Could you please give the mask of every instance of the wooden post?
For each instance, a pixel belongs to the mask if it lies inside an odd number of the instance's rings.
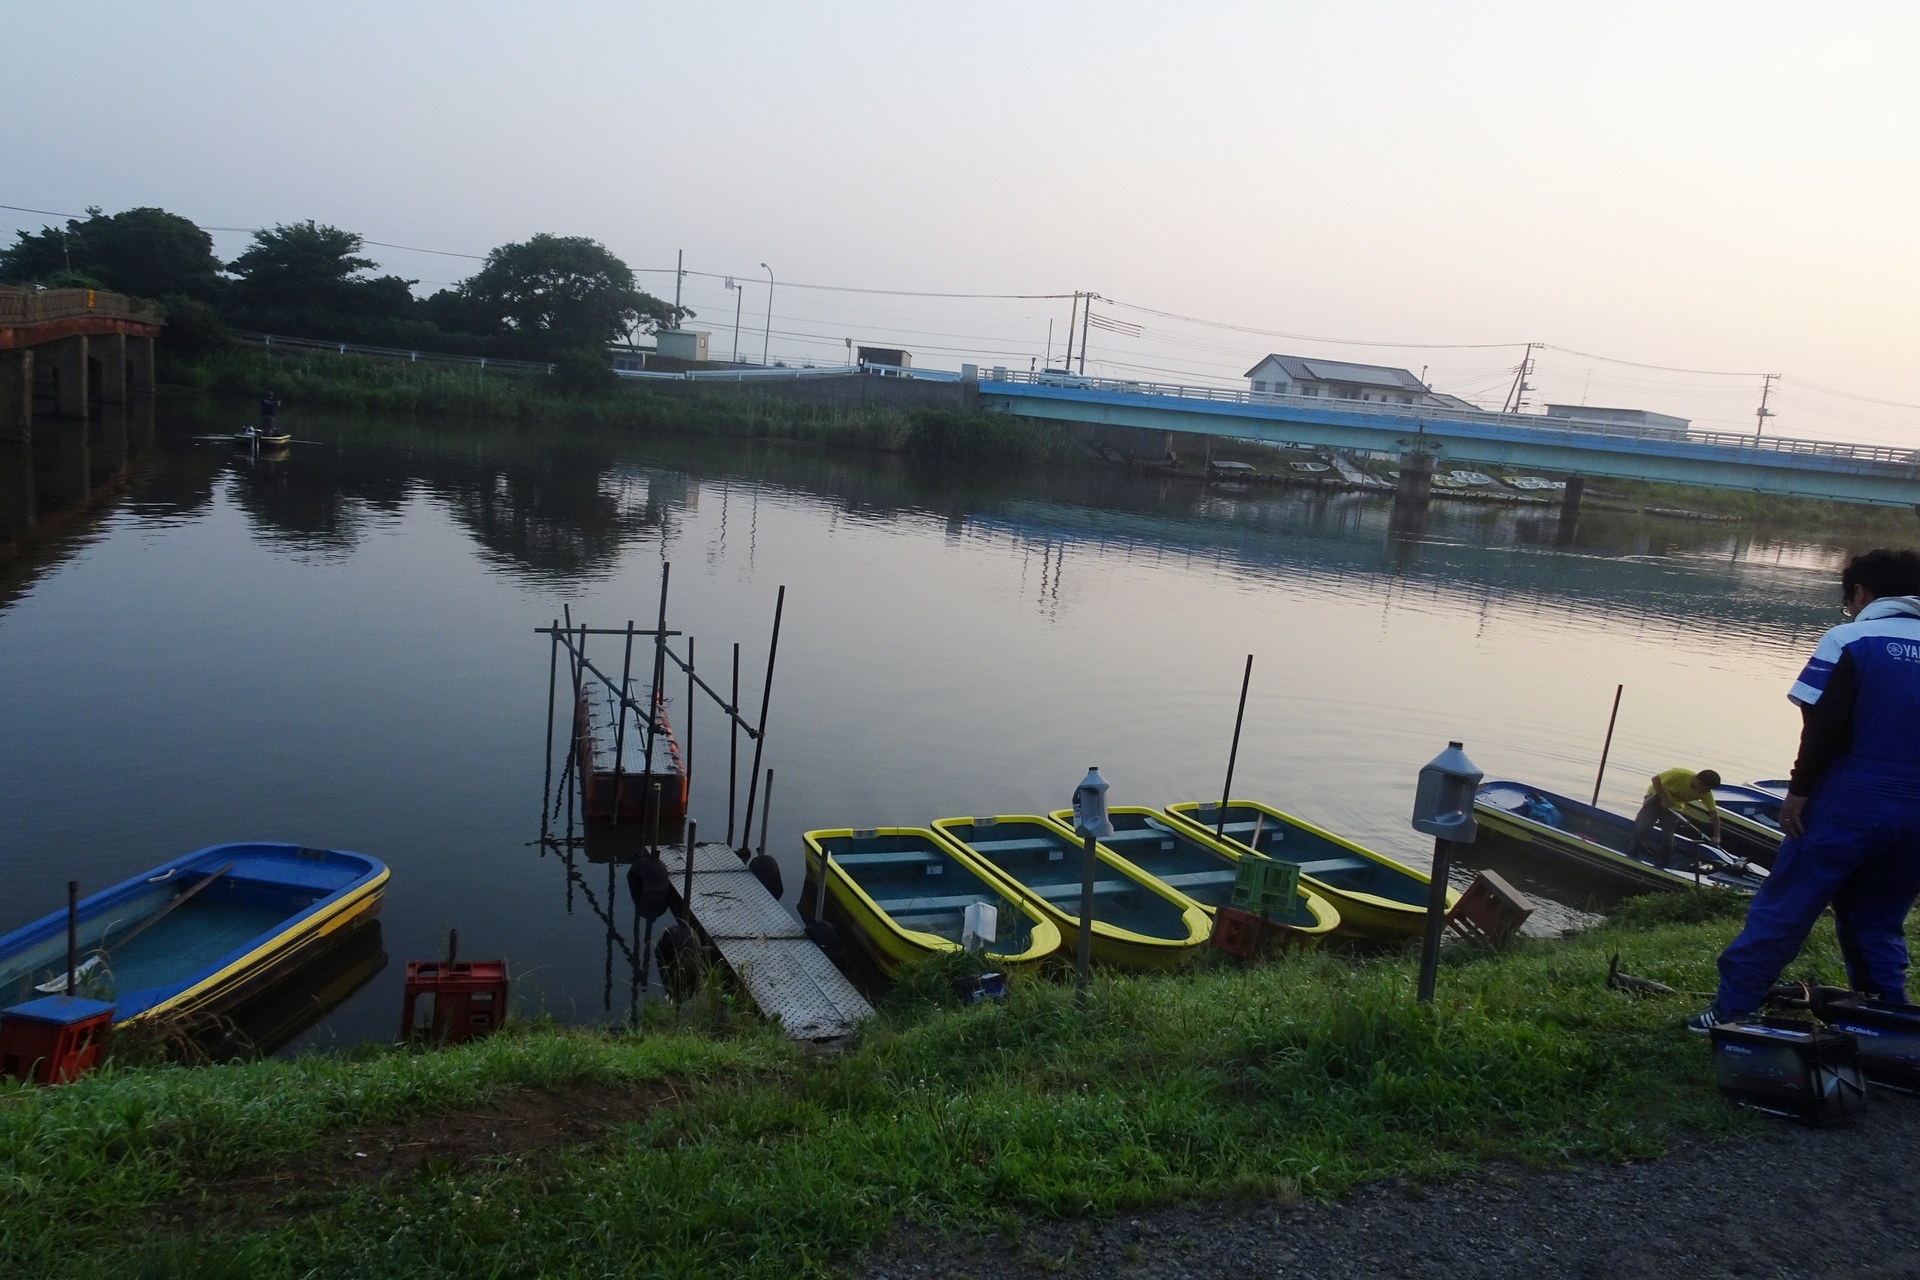
[[[1240,737],[1253,659],[1253,655],[1249,654],[1246,659],[1230,753],[1216,830],[1216,839],[1223,835],[1227,807],[1230,796],[1232,778],[1237,760],[1237,750]]]
[[[1617,686],[1595,782],[1591,804],[1597,807],[1604,772],[1607,762],[1624,685]]]

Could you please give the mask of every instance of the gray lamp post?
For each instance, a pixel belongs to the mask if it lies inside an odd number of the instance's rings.
[[[1430,1003],[1434,994],[1441,935],[1447,908],[1448,871],[1451,845],[1471,843],[1478,833],[1472,806],[1483,775],[1463,752],[1462,743],[1456,741],[1420,771],[1411,823],[1415,830],[1435,837],[1418,991],[1419,1002]]]
[[[771,313],[775,283],[774,275],[766,263],[762,262],[761,267],[767,270],[769,275],[769,297],[766,322],[766,330],[763,340],[763,368],[769,364]]]
[[[1094,766],[1075,790],[1072,803],[1075,831],[1083,840],[1083,871],[1076,958],[1076,1004],[1084,1008],[1089,995],[1091,949],[1094,921],[1094,892],[1097,864],[1096,841],[1113,833],[1114,828],[1108,815],[1106,799],[1108,785]]]
[[[736,293],[736,320],[733,341],[732,363],[738,364],[739,338],[741,318],[741,309],[744,293],[743,288],[730,276],[725,278],[724,287]]]

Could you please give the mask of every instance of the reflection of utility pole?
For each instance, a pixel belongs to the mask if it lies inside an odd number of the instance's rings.
[[[1779,375],[1770,373],[1763,375],[1763,389],[1761,401],[1756,413],[1756,426],[1755,445],[1758,446],[1766,419],[1777,415],[1766,407],[1772,382],[1778,379]]]
[[[1514,381],[1507,397],[1504,401],[1501,412],[1521,413],[1525,402],[1525,393],[1533,388],[1525,380],[1535,367],[1531,352],[1540,344],[1530,342],[1525,345],[1525,353],[1516,371]]]

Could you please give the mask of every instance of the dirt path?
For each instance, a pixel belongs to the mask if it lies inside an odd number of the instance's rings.
[[[1920,1101],[1882,1092],[1856,1124],[1840,1130],[1810,1130],[1781,1120],[1740,1141],[1691,1142],[1658,1161],[1542,1174],[1502,1168],[1414,1195],[1397,1182],[1376,1185],[1339,1204],[1186,1206],[1119,1217],[1105,1223],[1063,1223],[1031,1230],[1013,1247],[901,1235],[884,1245],[864,1271],[869,1280],[1078,1276],[1326,1278],[1338,1280],[1414,1277],[1468,1280],[1570,1276],[1588,1280],[1854,1277],[1864,1280],[1920,1276]]]

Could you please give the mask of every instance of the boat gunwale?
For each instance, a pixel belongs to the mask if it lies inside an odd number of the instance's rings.
[[[1225,807],[1243,806],[1252,808],[1330,842],[1393,872],[1411,877],[1424,887],[1431,887],[1431,875],[1260,801],[1231,799]],[[1427,908],[1359,890],[1341,888],[1303,871],[1300,880],[1312,885],[1325,896],[1333,895],[1349,897],[1365,906],[1390,912],[1424,916]],[[1169,804],[1162,811],[1211,839],[1218,839],[1197,819]],[[1448,886],[1448,909],[1458,902],[1461,892]],[[1175,802],[1196,809],[1210,801]],[[1239,845],[1262,857],[1271,857],[1245,845]]]
[[[845,869],[834,864],[832,857],[818,840],[836,837],[854,838],[856,830],[873,836],[906,835],[926,837],[944,856],[950,857],[1020,910],[1034,924],[1027,949],[1013,954],[989,950],[985,953],[1007,967],[1023,967],[1039,962],[1058,949],[1062,939],[1057,924],[1038,911],[1024,893],[1012,890],[1000,876],[967,851],[957,852],[952,844],[927,827],[885,827],[857,828],[814,829],[803,833],[803,853],[811,867],[817,861],[850,889],[863,906],[900,938],[927,951],[961,950],[959,944],[938,935],[902,927]],[[1052,943],[1041,948],[1039,935],[1043,929],[1052,931]]]
[[[1118,943],[1165,951],[1190,951],[1204,944],[1211,938],[1211,920],[1203,906],[1135,865],[1096,840],[1096,860],[1104,861],[1148,891],[1180,909],[1188,933],[1185,941],[1141,933],[1095,918],[1092,932]],[[1043,814],[991,814],[995,823],[1034,822],[1075,847],[1083,842],[1070,829]],[[1080,916],[1063,911],[995,865],[994,870],[1001,880],[1017,887],[1022,895],[1042,910],[1067,922],[1078,932]],[[954,847],[959,847],[983,863],[989,861],[983,854],[974,853],[964,840],[946,830],[942,823],[975,824],[977,814],[933,819],[931,828]]]

